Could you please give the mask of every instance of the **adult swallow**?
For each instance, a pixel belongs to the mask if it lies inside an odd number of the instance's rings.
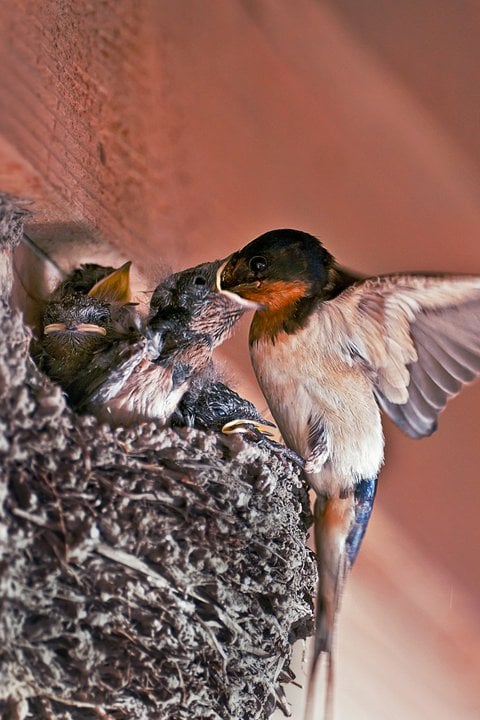
[[[91,264],[87,264],[73,270],[55,290],[47,300],[43,315],[41,336],[35,350],[40,365],[49,377],[60,384],[68,394],[70,383],[75,380],[79,371],[86,366],[95,353],[106,347],[117,339],[136,332],[138,324],[130,296],[129,271],[131,263],[127,262],[118,269]]]
[[[354,563],[368,523],[375,496],[377,477],[385,455],[380,409],[409,436],[420,439],[436,430],[438,414],[463,385],[477,377],[480,371],[480,277],[470,276],[410,274],[401,273],[361,279],[340,268],[318,239],[304,232],[282,228],[262,235],[231,256],[221,272],[220,283],[223,292],[259,303],[262,307],[254,315],[249,338],[252,363],[272,413],[287,445],[305,458],[305,474],[316,495],[314,518],[319,581],[317,594],[315,645],[308,692],[310,711],[314,672],[321,654],[327,659],[326,715],[331,717],[333,684],[332,644],[335,621],[347,572]]]
[[[97,353],[77,379],[74,395],[78,398],[77,410],[94,413],[100,419],[115,425],[125,425],[152,420],[164,425],[169,423],[181,399],[197,378],[210,371],[212,352],[231,332],[234,325],[248,306],[248,302],[242,307],[228,297],[217,292],[216,283],[217,273],[221,261],[197,266],[171,275],[159,284],[152,295],[150,316],[139,337],[132,341],[128,339],[114,344],[105,352]]]

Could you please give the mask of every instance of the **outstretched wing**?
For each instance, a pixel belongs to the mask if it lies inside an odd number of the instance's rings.
[[[464,384],[474,380],[480,373],[480,277],[468,276],[390,275],[369,279],[347,289],[335,300],[347,326],[347,333],[351,343],[350,351],[360,361],[366,363],[372,374],[377,399],[381,407],[400,428],[412,437],[418,438],[431,434],[436,428],[438,414],[445,406],[449,398],[458,393]]]

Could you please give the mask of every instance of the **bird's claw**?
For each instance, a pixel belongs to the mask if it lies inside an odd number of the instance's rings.
[[[292,449],[272,439],[272,434],[267,430],[265,430],[265,424],[243,419],[238,419],[226,423],[222,428],[222,432],[226,434],[241,433],[245,435],[247,439],[250,439],[258,444],[266,447],[276,454],[281,455],[303,470],[305,466],[305,460]],[[269,422],[268,425],[274,425]]]

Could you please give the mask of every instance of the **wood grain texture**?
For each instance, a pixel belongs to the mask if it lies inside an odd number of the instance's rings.
[[[84,221],[95,227],[110,228],[109,236],[125,241],[146,231],[146,226],[142,224],[145,185],[158,179],[159,168],[155,173],[148,162],[148,137],[145,126],[150,118],[147,64],[149,22],[147,16],[148,4],[106,2],[77,5],[48,1],[39,4],[27,1],[5,13],[1,49],[3,67],[9,67],[2,80],[2,123],[4,131],[31,161],[47,182]]]

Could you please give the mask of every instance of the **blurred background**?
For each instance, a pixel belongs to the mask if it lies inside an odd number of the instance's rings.
[[[296,227],[318,235],[342,264],[367,274],[403,270],[426,270],[480,273],[480,4],[471,0],[404,0],[400,4],[383,0],[230,0],[141,0],[79,0],[21,0],[3,6],[0,33],[0,188],[35,200],[29,233],[67,267],[82,261],[133,259],[138,269],[138,289],[151,290],[162,273],[224,256],[272,227]],[[478,382],[450,403],[433,438],[412,442],[386,422],[387,454],[373,520],[349,584],[339,629],[336,717],[374,720],[479,719],[480,625],[480,481],[480,386]],[[266,408],[248,365],[247,322],[218,358],[232,382],[262,409]],[[32,271],[32,257],[17,258],[25,277]],[[298,719],[302,700],[289,692]],[[298,660],[298,681],[304,682],[301,648]]]

